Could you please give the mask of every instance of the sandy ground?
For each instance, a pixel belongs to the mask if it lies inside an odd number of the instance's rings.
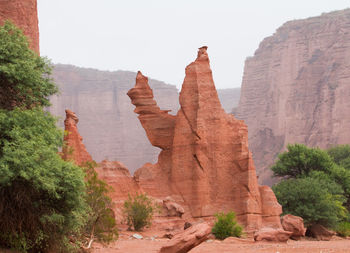
[[[208,240],[190,251],[190,253],[211,253],[215,252],[222,253],[350,253],[350,239],[335,238],[333,241],[314,241],[306,240],[296,241],[290,240],[286,243],[256,242],[250,239],[243,240],[235,239],[223,241],[215,240]],[[132,238],[132,233],[121,233],[119,240],[107,246],[95,245],[92,253],[154,253],[159,251],[159,250],[169,239],[160,238],[145,234],[143,234],[143,239],[136,239]]]

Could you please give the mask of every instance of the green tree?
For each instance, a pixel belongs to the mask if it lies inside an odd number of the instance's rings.
[[[236,217],[234,212],[228,212],[227,214],[223,213],[220,213],[216,214],[216,221],[212,229],[212,233],[214,234],[216,238],[222,240],[230,236],[239,237],[242,235],[243,228],[239,225],[237,224]]]
[[[84,174],[81,169],[69,162],[63,161],[58,154],[58,149],[62,144],[62,132],[57,129],[54,118],[40,108],[29,110],[15,109],[10,111],[0,110],[0,218],[0,247],[14,248],[26,252],[45,252],[53,249],[57,252],[73,252],[69,241],[74,239],[75,234],[79,233],[84,224],[86,215]]]
[[[278,159],[274,165],[271,168],[274,174],[274,176],[290,178],[296,178],[306,176],[312,171],[318,170],[319,171],[327,171],[331,170],[334,165],[332,158],[327,154],[327,152],[318,148],[309,148],[302,144],[296,144],[292,145],[288,144],[287,147],[288,151],[282,153],[278,155]]]
[[[21,30],[17,28],[11,23],[7,21],[4,26],[0,26],[0,108],[5,109],[12,109],[16,107],[32,108],[34,106],[48,106],[49,104],[48,96],[49,96],[57,92],[57,88],[49,76],[51,69],[49,62],[46,58],[42,58],[28,48],[28,43],[27,38],[23,35]]]
[[[93,241],[96,239],[101,242],[108,243],[118,238],[118,231],[116,226],[116,222],[114,216],[112,200],[108,195],[113,189],[103,181],[98,178],[98,175],[94,168],[97,164],[94,162],[89,162],[84,165],[85,174],[86,174],[85,178],[87,191],[86,199],[90,209],[88,213],[88,221],[84,229],[84,233],[89,239],[87,248],[90,248]]]
[[[347,217],[347,211],[343,204],[345,200],[341,186],[337,184],[328,177],[322,178],[326,175],[322,173],[316,173],[311,176],[303,178],[299,178],[295,179],[293,178],[285,180],[272,187],[273,190],[280,204],[282,205],[284,215],[289,213],[303,218],[306,225],[309,226],[313,224],[321,224],[328,227],[335,227],[339,222]]]
[[[346,144],[348,145],[338,145],[328,149],[327,152],[332,158],[336,164],[343,167],[348,170],[350,170],[350,145]]]
[[[152,199],[150,199],[146,194],[140,193],[142,194],[137,194],[134,196],[129,195],[128,199],[124,203],[124,214],[130,229],[133,226],[134,230],[138,231],[142,230],[145,226],[150,225],[153,215],[157,207],[153,204]]]

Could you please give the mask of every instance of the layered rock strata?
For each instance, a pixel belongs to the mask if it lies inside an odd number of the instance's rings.
[[[255,231],[264,226],[281,228],[279,217],[281,209],[270,187],[259,187],[251,154],[248,148],[248,135],[247,128],[243,121],[235,119],[234,115],[226,114],[221,106],[213,80],[206,46],[199,49],[197,59],[186,67],[186,75],[179,98],[180,108],[176,116],[171,115],[165,110],[160,110],[153,98],[153,94],[146,77],[139,72],[137,75],[135,87],[127,93],[136,107],[135,112],[139,115],[139,119],[146,132],[151,144],[163,149],[160,153],[156,164],[147,164],[135,172],[135,179],[143,190],[153,196],[160,198],[170,196],[183,205],[192,218],[212,216],[219,211],[235,211],[240,222],[245,226],[247,231]]]
[[[0,0],[0,25],[3,25],[4,20],[9,20],[13,22],[17,26],[22,29],[24,33],[28,38],[31,49],[38,53],[39,53],[39,30],[38,26],[37,5],[37,0]]]
[[[349,61],[350,53],[350,8],[307,19],[288,22],[278,29],[274,35],[263,40],[253,56],[246,59],[241,92],[241,96],[238,108],[234,112],[238,119],[244,119],[249,129],[249,142],[257,168],[260,182],[272,184],[270,167],[279,152],[283,151],[288,143],[301,143],[311,146],[326,148],[332,145],[350,143],[350,119],[349,115],[350,111],[350,65]]]

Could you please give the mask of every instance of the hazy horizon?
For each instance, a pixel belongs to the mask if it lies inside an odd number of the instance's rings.
[[[260,43],[264,38],[270,36],[284,23],[291,20],[318,16],[325,12],[344,9],[350,7],[350,2],[343,0],[338,0],[330,3],[326,0],[316,0],[305,1],[297,0],[288,2],[275,0],[235,2],[226,0],[217,1],[203,0],[179,1],[153,0],[144,1],[138,0],[121,1],[103,0],[98,2],[90,0],[38,0],[38,7],[41,55],[50,58],[54,63],[69,64],[81,67],[112,71],[120,70],[133,71],[141,70],[146,76],[180,87],[184,77],[185,67],[195,59],[198,47],[207,45],[216,88],[235,88],[240,87],[246,57],[252,56]]]

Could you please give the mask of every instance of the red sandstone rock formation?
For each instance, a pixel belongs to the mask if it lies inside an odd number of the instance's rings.
[[[77,128],[77,124],[79,120],[75,113],[67,109],[66,112],[66,118],[64,122],[65,126],[64,146],[62,152],[62,158],[65,160],[69,160],[73,161],[78,165],[82,165],[87,162],[92,162],[92,157],[87,151],[82,141],[82,137],[80,135]]]
[[[190,250],[206,240],[211,232],[211,227],[206,223],[202,223],[194,225],[181,233],[180,233],[176,235],[162,247],[159,251],[159,253],[186,253]]]
[[[271,173],[269,168],[279,152],[283,151],[288,143],[301,143],[311,146],[326,148],[332,145],[350,143],[350,119],[349,115],[350,111],[350,67],[349,63],[350,51],[350,9],[338,11],[307,19],[288,22],[278,29],[274,35],[263,40],[253,56],[246,59],[241,92],[241,96],[238,108],[235,112],[237,118],[245,120],[249,130],[249,142],[257,168],[260,182],[271,183]]]
[[[264,228],[260,230],[255,232],[254,236],[254,240],[257,241],[267,241],[284,242],[288,241],[293,232],[286,231],[282,229],[266,228]]]
[[[136,86],[127,93],[136,107],[135,112],[139,114],[139,118],[151,143],[162,149],[156,164],[147,164],[135,172],[135,180],[139,183],[140,187],[152,196],[159,198],[170,196],[183,206],[186,213],[193,217],[200,217],[211,216],[220,211],[235,211],[240,222],[245,225],[247,231],[255,231],[261,227],[268,226],[277,228],[281,227],[279,216],[281,212],[281,207],[269,187],[259,187],[251,154],[248,149],[248,137],[247,128],[243,121],[235,119],[233,115],[226,114],[220,104],[213,80],[206,46],[199,49],[197,59],[186,68],[186,76],[182,88],[179,101],[181,107],[176,116],[169,115],[166,111],[160,110],[153,98],[152,91],[148,85],[147,80],[139,71],[136,80]]]
[[[69,65],[54,65],[53,77],[60,90],[60,94],[51,97],[49,101],[53,104],[48,108],[51,113],[64,119],[65,117],[65,108],[69,108],[79,116],[79,132],[84,138],[84,143],[92,156],[98,163],[104,160],[116,160],[120,161],[129,169],[131,174],[137,169],[147,162],[156,163],[160,148],[154,147],[150,144],[137,116],[133,111],[134,107],[130,102],[129,98],[125,93],[134,86],[136,73],[128,71],[99,71],[94,69],[80,68]],[[171,109],[175,114],[178,109],[178,92],[175,86],[171,85],[150,78],[150,83],[159,106],[161,108],[168,104],[167,109]],[[58,124],[63,125],[63,120]]]
[[[124,201],[128,199],[129,194],[134,195],[137,193],[142,193],[142,191],[135,180],[130,174],[129,170],[121,163],[117,161],[109,161],[105,160],[100,163],[96,169],[100,179],[104,180],[108,185],[112,187],[113,191],[109,194],[112,200],[114,205],[113,211],[114,211],[117,222],[121,222],[123,219],[122,206],[123,208]]]
[[[38,27],[37,6],[37,0],[0,0],[0,25],[2,25],[5,20],[9,20],[22,29],[24,33],[28,38],[30,45],[31,49],[39,53],[39,31]]]
[[[298,240],[302,237],[305,236],[306,228],[305,230],[303,219],[300,217],[289,214],[285,215],[281,218],[281,220],[282,226],[285,231],[289,231],[292,232],[291,238],[297,240]]]

